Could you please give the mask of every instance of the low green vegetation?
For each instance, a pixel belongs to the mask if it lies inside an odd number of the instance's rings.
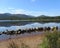
[[[29,21],[33,21],[46,22],[60,22],[60,16],[49,16],[41,15],[36,17],[28,15],[20,14],[5,14],[7,13],[1,15],[0,13],[0,20],[18,20]]]
[[[54,31],[52,32],[48,32],[46,33],[44,38],[42,44],[39,44],[39,48],[60,48],[60,32]]]
[[[43,38],[41,45],[40,43],[37,48],[60,48],[60,32],[56,31],[48,32],[48,30],[45,34],[44,40]],[[20,48],[20,46],[18,46],[15,42],[11,42],[11,44],[10,42],[8,48]],[[31,48],[29,46],[23,43],[21,43],[21,48]]]

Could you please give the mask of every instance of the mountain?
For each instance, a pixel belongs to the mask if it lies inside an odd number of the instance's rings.
[[[41,16],[37,16],[40,17],[47,17],[44,15],[39,15]]]
[[[4,13],[5,14],[0,14],[0,20],[24,20],[28,19],[29,20],[33,20],[31,19],[35,20],[38,19],[36,20],[45,19],[60,19],[60,16],[51,17],[51,16],[42,15],[35,17],[31,15],[20,14],[16,14]]]
[[[14,14],[11,16],[16,16],[22,18],[30,18],[34,17],[34,16],[22,14]]]
[[[30,15],[20,14],[16,14],[4,13],[5,14],[0,14],[0,20],[3,19],[16,19],[27,18],[32,18],[34,17]]]

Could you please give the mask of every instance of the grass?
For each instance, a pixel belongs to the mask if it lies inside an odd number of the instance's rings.
[[[16,41],[11,41],[8,46],[8,48],[31,48],[29,46],[23,43],[22,42],[20,47],[19,45],[14,42]]]
[[[48,32],[46,33],[42,43],[41,45],[40,43],[38,48],[60,48],[60,32],[56,31],[52,31],[54,32]]]
[[[21,43],[21,48],[31,48],[29,46],[23,43]]]
[[[13,41],[11,41],[8,46],[8,48],[19,48],[19,46]]]

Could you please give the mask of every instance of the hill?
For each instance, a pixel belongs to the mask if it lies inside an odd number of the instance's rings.
[[[0,14],[0,20],[21,20],[30,21],[34,21],[47,22],[52,22],[50,21],[56,22],[60,22],[60,16],[51,16],[53,17],[50,16],[42,15],[35,17],[31,15],[20,14],[16,14],[4,13],[5,14]]]
[[[0,14],[0,20],[8,20],[17,19],[28,18],[32,18],[34,17],[30,15],[20,14],[16,14],[4,13],[5,14]]]

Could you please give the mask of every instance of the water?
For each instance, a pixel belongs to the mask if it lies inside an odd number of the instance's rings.
[[[0,32],[6,31],[7,30],[11,31],[12,30],[25,29],[33,28],[40,27],[49,27],[58,26],[59,30],[60,28],[60,23],[52,22],[47,22],[49,23],[45,22],[32,22],[26,21],[22,21],[16,20],[18,21],[14,20],[15,21],[8,20],[2,21],[4,20],[0,20]],[[0,35],[0,40],[4,40],[9,38],[10,36],[10,35],[6,35],[2,34],[4,35]],[[18,37],[21,36],[26,36],[31,34],[25,33],[24,35],[20,34],[21,35],[17,35]],[[11,37],[13,38],[16,37],[16,35],[12,35]],[[36,34],[40,34],[38,33],[34,33],[33,31],[32,35]]]

